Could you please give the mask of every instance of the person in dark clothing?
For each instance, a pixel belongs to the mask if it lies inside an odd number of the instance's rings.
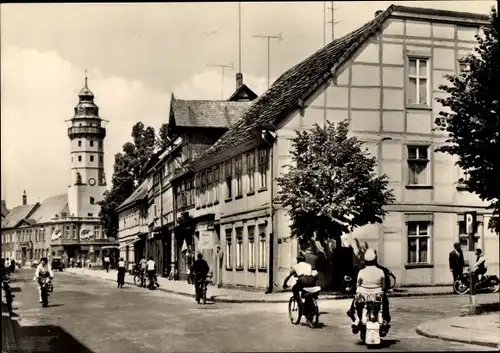
[[[191,268],[191,273],[193,273],[195,277],[195,291],[196,301],[199,303],[202,296],[203,287],[205,284],[206,278],[208,274],[210,269],[208,263],[203,259],[203,255],[200,253],[198,253],[197,258],[194,262]]]
[[[118,263],[118,269],[117,278],[118,288],[123,288],[126,270],[126,264],[123,258],[120,258],[120,260]]]
[[[14,273],[15,271],[16,263],[14,259],[13,258],[10,262],[10,273]]]
[[[463,273],[463,269],[465,265],[464,256],[459,243],[458,242],[454,244],[454,250],[451,251],[449,255],[449,266],[453,276],[453,282],[454,282],[459,278],[461,277]]]

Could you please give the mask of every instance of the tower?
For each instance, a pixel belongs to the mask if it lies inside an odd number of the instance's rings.
[[[106,135],[106,130],[102,125],[103,121],[99,116],[99,108],[94,102],[94,96],[87,86],[87,77],[85,77],[85,85],[78,95],[79,101],[77,105],[74,109],[74,114],[73,118],[69,120],[70,126],[68,129],[68,134],[71,144],[70,158],[71,162],[71,178],[68,191],[68,203],[70,215],[77,217],[98,217],[100,206],[96,203],[103,199],[103,194],[106,189],[106,182],[104,170],[104,156],[103,141]]]

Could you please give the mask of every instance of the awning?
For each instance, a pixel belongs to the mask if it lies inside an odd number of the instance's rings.
[[[126,247],[134,244],[141,239],[138,237],[135,238],[127,242],[125,242],[119,245],[118,249],[122,250],[126,248]]]
[[[118,246],[116,245],[113,245],[109,246],[103,246],[102,245],[101,250],[112,249],[118,249]]]

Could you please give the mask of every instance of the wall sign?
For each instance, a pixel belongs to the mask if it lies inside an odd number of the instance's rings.
[[[213,249],[214,247],[214,243],[213,232],[211,231],[201,231],[200,230],[199,235],[198,249],[202,250],[206,250]]]

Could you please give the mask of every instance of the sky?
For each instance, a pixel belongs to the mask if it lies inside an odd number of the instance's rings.
[[[108,120],[106,138],[104,142],[106,177],[110,186],[114,157],[131,138],[131,128],[138,120],[157,129],[168,120],[171,93],[181,99],[221,99],[221,92],[226,100],[235,89],[235,75],[239,68],[238,3],[182,3],[0,4],[1,66],[1,199],[5,200],[9,209],[21,204],[23,189],[28,193],[28,203],[40,202],[48,197],[66,192],[69,181],[70,147],[65,120],[72,118],[73,109],[78,101],[77,94],[84,84],[85,70],[88,69],[88,83],[95,96],[102,118]],[[267,41],[254,35],[282,35],[282,41],[271,40],[269,67],[271,83],[281,74],[323,46],[326,31],[326,42],[331,40],[331,25],[324,26],[324,2],[254,2],[241,4],[241,70],[246,84],[259,95],[267,89],[268,64],[267,59]],[[435,1],[387,2],[372,1],[368,2],[335,2],[335,38],[355,29],[373,18],[375,11],[385,9],[392,4],[463,11],[487,14],[497,1]],[[209,65],[227,65],[234,64],[234,70],[226,69],[222,80],[221,69]],[[330,2],[326,2],[327,21],[331,21]]]

